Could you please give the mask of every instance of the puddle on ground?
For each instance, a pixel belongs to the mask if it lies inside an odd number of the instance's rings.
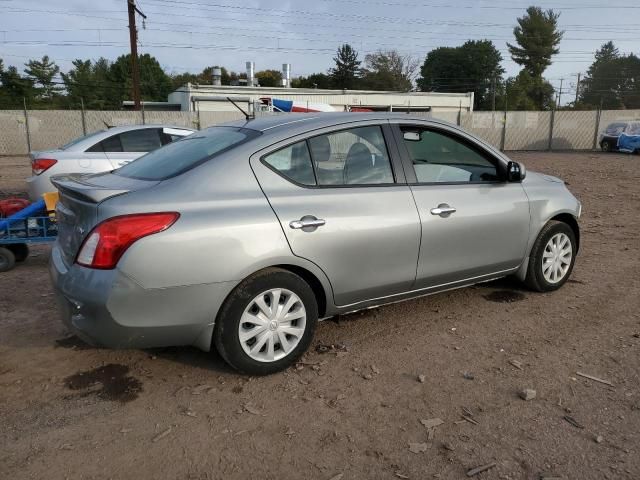
[[[519,301],[525,299],[525,295],[519,292],[510,290],[499,290],[483,296],[486,300],[499,303],[511,303]]]
[[[124,403],[131,401],[137,398],[139,393],[142,389],[142,383],[134,377],[127,375],[129,371],[129,367],[124,365],[116,364],[110,364],[87,371],[78,373],[68,377],[65,380],[65,386],[73,391],[86,390],[83,395],[95,395],[104,400],[113,401],[118,401]]]
[[[68,348],[66,349],[83,350],[91,349],[95,348],[85,342],[78,337],[74,335],[68,337],[56,340],[55,342],[57,347]]]

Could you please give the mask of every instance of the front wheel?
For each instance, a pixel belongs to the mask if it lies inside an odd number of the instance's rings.
[[[275,268],[270,268],[257,273],[241,282],[229,296],[219,312],[214,331],[214,343],[218,351],[228,364],[241,372],[254,375],[265,375],[284,370],[296,361],[309,347],[315,331],[318,315],[317,301],[311,288],[302,278],[286,270]]]
[[[534,244],[531,251],[525,284],[534,291],[545,292],[556,290],[562,286],[568,279],[573,269],[577,252],[577,245],[574,233],[570,226],[563,222],[551,221],[544,226]]]
[[[16,260],[14,253],[9,249],[4,247],[0,247],[0,272],[5,272],[10,270],[14,268]]]
[[[610,142],[605,140],[601,144],[601,150],[605,152],[610,152],[612,149]]]
[[[22,262],[26,260],[29,254],[29,248],[27,244],[11,244],[6,247],[12,251],[15,257],[15,262]]]

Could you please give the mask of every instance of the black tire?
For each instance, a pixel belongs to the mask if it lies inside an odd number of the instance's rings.
[[[14,253],[9,249],[4,247],[0,247],[0,272],[5,272],[10,270],[14,268],[16,259]]]
[[[29,254],[29,248],[27,244],[11,244],[6,247],[12,251],[15,257],[15,262],[22,262],[26,260]]]
[[[601,142],[601,147],[602,151],[606,152],[610,152],[611,150],[611,145],[609,141],[606,140]]]
[[[563,222],[551,220],[542,229],[537,238],[531,250],[525,283],[527,287],[535,291],[542,292],[547,292],[559,289],[569,278],[572,272],[575,262],[577,251],[577,244],[574,232],[570,226]],[[560,280],[555,283],[551,283],[544,277],[543,270],[543,255],[546,247],[551,238],[558,233],[563,233],[568,237],[571,244],[572,252],[570,264],[565,274]]]
[[[277,268],[269,268],[256,273],[242,281],[233,291],[225,301],[217,316],[213,337],[213,342],[217,350],[226,362],[235,369],[243,373],[253,375],[267,375],[281,371],[293,364],[308,348],[313,338],[318,320],[318,310],[317,301],[312,289],[302,278],[286,270]],[[284,357],[274,361],[264,362],[253,359],[244,351],[239,336],[240,321],[243,314],[257,296],[274,288],[284,288],[294,293],[300,298],[306,313],[305,330],[296,346]]]

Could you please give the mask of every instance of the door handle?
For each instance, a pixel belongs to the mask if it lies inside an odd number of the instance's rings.
[[[445,218],[454,213],[457,211],[455,208],[451,207],[448,204],[444,203],[443,204],[439,204],[438,207],[430,209],[430,213],[433,215],[437,215],[442,217]]]
[[[311,231],[311,230],[324,225],[326,223],[324,219],[319,219],[313,216],[305,216],[298,220],[294,220],[289,223],[290,228],[295,229],[302,229],[306,231]]]

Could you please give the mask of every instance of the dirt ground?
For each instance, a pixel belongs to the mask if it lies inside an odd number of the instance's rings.
[[[462,479],[474,467],[495,463],[475,479],[640,479],[640,157],[597,153],[518,153],[511,156],[533,170],[561,176],[583,203],[582,246],[572,278],[561,290],[550,294],[530,293],[511,280],[503,280],[329,320],[319,326],[312,350],[298,367],[266,378],[248,378],[230,371],[216,354],[207,354],[191,348],[172,348],[149,351],[113,351],[89,347],[67,333],[59,320],[47,274],[47,247],[35,248],[25,263],[0,278],[0,478],[97,479],[398,479]],[[29,173],[26,159],[0,159],[0,191],[23,191],[22,179]],[[538,395],[528,402],[518,397],[518,391],[533,388]],[[611,382],[612,387],[580,376],[579,371]],[[428,429],[420,421],[438,418],[445,423]],[[325,353],[314,350],[317,345],[345,345]]]

